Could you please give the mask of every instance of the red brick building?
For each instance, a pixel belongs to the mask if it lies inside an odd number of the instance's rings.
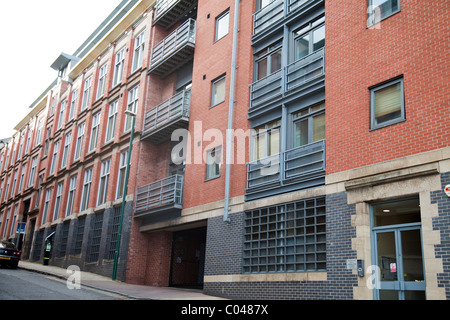
[[[119,279],[130,283],[157,286],[202,287],[205,293],[236,299],[449,299],[449,265],[447,261],[450,201],[443,189],[450,184],[448,77],[449,60],[442,49],[448,47],[448,6],[445,1],[417,2],[398,0],[327,2],[320,0],[197,1],[193,0],[123,1],[105,22],[108,28],[96,30],[92,41],[72,55],[61,54],[52,67],[61,73],[57,81],[39,98],[12,138],[0,152],[0,237],[20,242],[26,259],[41,260],[47,236],[55,247],[49,263],[65,267],[75,263],[85,270],[111,275],[117,237],[132,118],[125,111],[137,113],[120,249]],[[15,234],[14,224],[20,220],[28,223],[25,235]]]

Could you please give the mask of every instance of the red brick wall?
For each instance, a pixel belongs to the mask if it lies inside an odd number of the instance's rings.
[[[444,147],[450,145],[450,109],[448,97],[450,90],[448,79],[449,62],[448,55],[449,39],[449,2],[445,0],[427,1],[401,1],[401,11],[383,21],[373,29],[367,29],[366,1],[350,0],[344,2],[326,0],[326,108],[327,174]],[[398,75],[404,75],[406,121],[377,130],[370,131],[370,105],[368,88]]]

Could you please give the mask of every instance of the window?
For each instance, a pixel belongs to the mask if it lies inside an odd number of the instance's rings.
[[[217,178],[220,176],[220,171],[222,160],[222,147],[220,146],[221,147],[216,147],[208,151],[207,152],[207,165],[206,180]]]
[[[23,165],[22,168],[21,174],[19,182],[18,193],[21,193],[26,170],[26,165]],[[1,195],[1,190],[0,193]]]
[[[135,114],[137,113],[138,104],[139,92],[139,86],[137,86],[130,90],[129,89],[128,97],[127,110],[130,111]],[[132,121],[133,117],[126,114],[125,116],[125,120],[124,131],[127,131],[131,129],[132,125]]]
[[[82,148],[83,144],[84,133],[85,129],[85,123],[83,123],[78,126],[77,140],[76,141],[75,150],[74,161],[80,159],[81,155]]]
[[[282,44],[283,43],[279,42],[259,52],[255,56],[255,65],[256,71],[255,69],[256,80],[259,80],[281,69]]]
[[[59,151],[59,141],[55,142],[52,156],[50,168],[50,172],[49,173],[50,175],[54,173],[56,168],[57,158]]]
[[[38,124],[38,128],[37,133],[35,146],[38,146],[41,142],[42,138],[43,124],[43,120],[41,120],[43,119],[39,120]]]
[[[50,187],[48,190],[47,188],[45,199],[41,224],[45,224],[47,220],[47,217],[49,209],[51,196],[52,189]]]
[[[98,135],[99,131],[100,119],[100,112],[93,116],[92,122],[92,126],[90,138],[89,147],[89,152],[94,151],[97,146]]]
[[[30,174],[28,186],[30,187],[33,186],[35,179],[36,170],[38,158],[36,155],[32,160],[32,164]]]
[[[118,172],[118,175],[117,184],[116,199],[122,198],[123,196],[126,172],[128,156],[128,151],[125,151],[120,154],[119,174]]]
[[[110,104],[109,109],[107,125],[107,130],[105,140],[106,143],[114,138],[116,122],[118,109],[118,100],[117,100]]]
[[[280,129],[281,121],[277,120],[272,122],[255,128],[252,132],[252,152],[251,156],[254,161],[279,154],[280,150]]]
[[[229,10],[226,11],[216,18],[216,28],[215,41],[217,41],[227,35],[229,31]]]
[[[67,103],[67,100],[64,100],[61,104],[59,112],[58,120],[57,125],[57,130],[58,130],[62,127],[64,115],[65,108]]]
[[[70,180],[69,190],[67,203],[66,207],[66,211],[65,213],[66,217],[70,216],[73,212],[73,208],[75,193],[76,190],[77,176],[73,176]]]
[[[115,63],[113,81],[113,87],[120,83],[122,79],[124,66],[125,52],[125,48],[123,48],[116,54],[115,59]]]
[[[275,0],[258,0],[257,3],[257,10],[259,10],[267,6],[272,2]]]
[[[96,99],[98,99],[103,96],[105,89],[106,80],[107,70],[107,64],[106,64],[102,66],[99,71],[99,77],[98,82]]]
[[[69,121],[73,119],[74,117],[77,105],[78,91],[78,89],[77,89],[73,91],[72,96],[72,97],[69,110],[69,114],[68,119]]]
[[[326,271],[326,217],[325,198],[321,197],[313,199],[304,200],[245,212],[245,235],[243,255],[243,273],[293,272],[320,271]]]
[[[404,90],[404,85],[403,78],[399,78],[394,80],[369,88],[370,92],[371,114],[371,129],[376,129],[397,123],[405,120]]]
[[[368,23],[368,27],[379,22],[400,11],[400,0],[368,0],[367,3]]]
[[[294,148],[302,146],[307,144],[312,143],[325,139],[325,104],[324,103],[311,107],[309,107],[293,114],[294,126]]]
[[[82,99],[81,110],[82,111],[86,109],[88,107],[89,103],[89,99],[91,90],[92,80],[92,76],[85,80],[85,81]]]
[[[10,236],[12,236],[13,235],[15,231],[14,226],[15,228],[16,219],[17,217],[18,205],[15,205],[14,210],[13,218],[10,228]]]
[[[100,205],[106,202],[107,196],[108,187],[111,161],[110,159],[107,160],[102,162],[101,167],[100,179],[99,184],[97,201],[97,205]]]
[[[8,208],[7,210],[5,224],[4,230],[2,238],[5,238],[7,234],[7,230],[10,217],[10,210],[12,209]]]
[[[132,72],[136,71],[136,70],[142,66],[143,59],[144,53],[144,46],[145,32],[141,32],[135,39],[134,48],[133,60],[132,65]]]
[[[325,45],[325,17],[321,17],[305,26],[294,32],[294,61],[298,60],[324,47]]]
[[[57,189],[56,199],[54,209],[53,216],[53,220],[51,221],[54,221],[58,219],[60,212],[61,203],[62,199],[63,187],[63,182],[62,182],[58,184]]]
[[[67,133],[65,137],[65,141],[63,151],[61,167],[63,168],[66,167],[68,158],[70,145],[72,133],[70,132],[68,133]]]
[[[92,180],[93,168],[90,168],[85,171],[83,186],[80,210],[83,211],[87,209],[88,209],[90,193],[91,185]]]
[[[225,101],[225,91],[226,77],[225,75],[218,78],[212,82],[212,92],[211,105],[212,107]]]

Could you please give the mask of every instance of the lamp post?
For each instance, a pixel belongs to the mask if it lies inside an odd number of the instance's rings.
[[[120,215],[120,219],[117,239],[112,276],[112,280],[116,280],[118,264],[120,248],[121,237],[123,220],[124,212],[126,201],[126,197],[128,188],[128,184],[130,168],[131,157],[133,140],[134,136],[135,123],[136,119],[136,114],[129,110],[126,110],[124,113],[132,118],[132,124],[131,131],[130,140],[127,159],[126,173],[124,183],[121,208]]]

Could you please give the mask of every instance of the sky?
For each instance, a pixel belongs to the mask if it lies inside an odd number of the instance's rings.
[[[72,55],[78,48],[115,8],[120,4],[121,0],[79,0],[75,1],[61,0],[22,0],[20,1],[0,1],[0,8],[0,108],[0,139],[12,136],[16,125],[31,111],[30,106],[49,86],[57,77],[57,71],[49,68],[62,52]]]

